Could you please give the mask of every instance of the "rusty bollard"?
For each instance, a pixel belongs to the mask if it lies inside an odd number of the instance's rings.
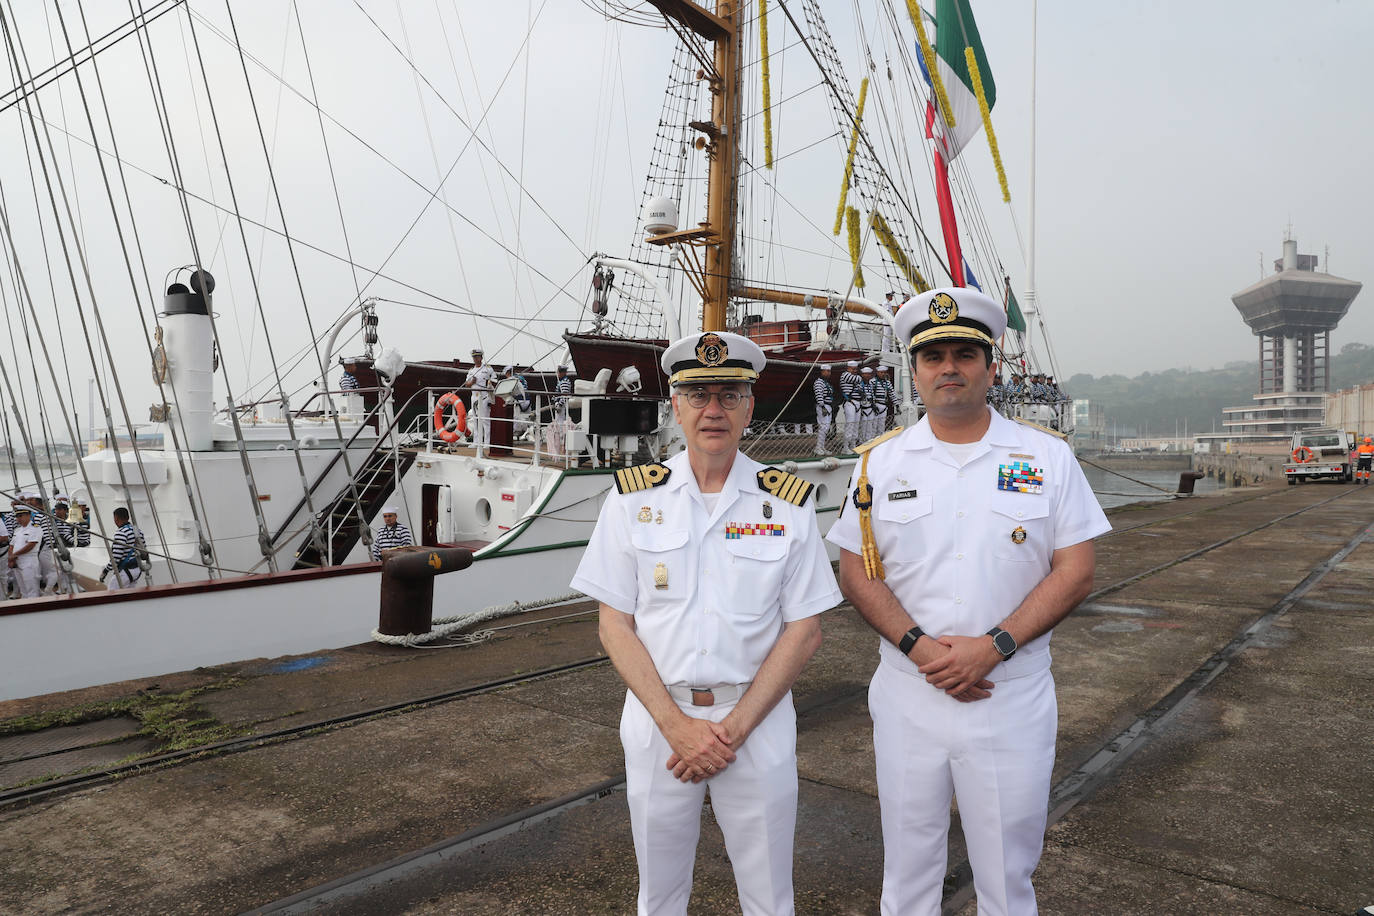
[[[379,623],[378,630],[381,634],[393,636],[428,633],[432,628],[434,578],[439,575],[468,568],[473,560],[471,551],[464,548],[407,547],[383,552]]]
[[[1192,494],[1194,490],[1195,481],[1202,479],[1205,475],[1201,472],[1197,471],[1185,471],[1180,474],[1177,493],[1182,494]]]

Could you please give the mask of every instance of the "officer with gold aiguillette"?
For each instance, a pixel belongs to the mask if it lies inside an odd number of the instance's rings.
[[[928,412],[915,427],[891,431],[858,447],[860,462],[852,486],[852,500],[826,537],[841,549],[840,578],[845,595],[882,638],[869,696],[884,845],[883,914],[935,916],[942,910],[951,796],[957,796],[980,915],[1020,916],[1037,912],[1031,877],[1041,856],[1056,735],[1057,707],[1048,651],[1052,628],[1088,594],[1093,583],[1094,538],[1110,528],[1067,444],[1044,431],[1006,419],[988,407],[986,397],[995,373],[993,349],[1007,322],[1001,304],[974,289],[928,291],[903,306],[894,320],[896,338],[911,351],[915,386]]]
[[[691,335],[670,345],[660,362],[672,385],[672,406],[688,447],[665,462],[619,470],[572,586],[599,601],[601,643],[629,688],[621,721],[631,825],[639,871],[639,914],[684,914],[687,907],[703,802],[708,788],[735,874],[743,914],[792,914],[792,869],[797,797],[795,713],[789,689],[822,640],[818,615],[841,600],[809,500],[812,483],[744,457],[737,448],[753,412],[752,385],[765,365],[764,353],[748,338],[724,332]]]

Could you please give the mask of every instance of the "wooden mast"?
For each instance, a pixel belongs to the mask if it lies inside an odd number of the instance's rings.
[[[714,14],[691,0],[649,0],[675,27],[682,26],[714,44],[713,59],[703,62],[702,76],[708,79],[712,95],[712,120],[689,125],[706,135],[697,142],[709,157],[707,219],[697,228],[669,233],[647,239],[650,244],[705,247],[704,263],[684,257],[682,263],[703,298],[702,331],[724,331],[731,288],[731,273],[736,220],[741,100],[738,73],[740,54],[740,13],[744,0],[717,0]]]

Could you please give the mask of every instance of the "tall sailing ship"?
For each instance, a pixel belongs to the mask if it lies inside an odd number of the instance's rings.
[[[194,43],[213,31],[248,72],[231,9],[227,29],[186,6],[155,4],[49,73],[22,69],[10,97],[35,162],[56,161],[58,146],[41,103],[44,80],[66,79],[95,96],[103,41],[137,41],[184,218],[192,265],[169,274],[154,295],[154,268],[140,247],[116,130],[89,124],[127,274],[124,294],[100,288],[83,269],[81,226],[65,201],[59,168],[41,224],[68,246],[63,264],[73,298],[95,317],[111,298],[130,297],[143,317],[157,394],[151,429],[162,447],[144,448],[119,382],[128,360],[82,318],[82,332],[107,384],[96,384],[105,447],[79,460],[73,479],[41,465],[39,440],[65,437],[82,452],[71,383],[49,365],[56,406],[9,438],[25,442],[32,484],[47,495],[60,488],[87,499],[96,522],[94,546],[65,552],[76,582],[91,582],[110,556],[108,510],[128,504],[148,540],[147,590],[136,594],[77,592],[5,606],[2,668],[17,673],[10,697],[248,657],[331,648],[364,639],[376,619],[378,566],[370,561],[370,532],[384,503],[396,503],[422,545],[468,547],[476,559],[459,588],[436,590],[435,614],[456,617],[460,628],[501,608],[559,599],[586,542],[615,467],[682,449],[657,361],[664,343],[687,330],[732,330],[754,337],[769,355],[745,449],[813,481],[823,529],[844,499],[853,459],[834,435],[818,456],[811,382],[821,364],[889,365],[898,384],[898,423],[916,419],[904,352],[887,335],[893,303],[933,285],[982,285],[1006,301],[1011,325],[1000,355],[1007,371],[1035,371],[1037,358],[960,151],[989,119],[996,90],[968,0],[939,0],[932,13],[915,5],[846,27],[859,52],[842,58],[817,0],[753,3],[652,0],[652,16],[640,4],[602,3],[615,28],[666,27],[676,38],[637,222],[620,257],[589,251],[582,324],[497,389],[491,446],[481,451],[445,427],[444,395],[455,391],[472,406],[460,345],[427,361],[405,362],[365,287],[338,313],[314,299],[304,280],[255,95],[247,94],[273,224],[280,227],[310,340],[295,352],[272,348],[267,303],[244,224],[265,225],[245,213],[231,177],[215,243],[192,214],[205,203],[182,174],[153,36],[159,16],[180,16]],[[255,302],[269,351],[264,383],[245,391],[231,383],[230,348],[208,264],[235,222],[244,254],[237,296]],[[20,276],[20,246],[7,220],[0,224],[15,265],[15,299],[38,323],[33,284]],[[554,364],[571,360],[580,380],[565,410],[554,390]],[[943,247],[921,227],[924,191],[932,178]],[[304,393],[285,379],[301,360],[313,367]],[[211,110],[208,127],[232,176],[224,133]],[[331,377],[341,363],[360,385],[343,391]],[[362,335],[363,353],[344,353],[350,327]],[[816,129],[799,143],[787,123]],[[119,605],[118,627],[102,611],[110,601]],[[6,401],[19,401],[14,381],[5,377]],[[21,427],[35,420],[22,409],[12,411]],[[515,345],[491,360],[514,363]],[[779,135],[793,145],[774,155]],[[326,143],[327,173],[338,183]]]

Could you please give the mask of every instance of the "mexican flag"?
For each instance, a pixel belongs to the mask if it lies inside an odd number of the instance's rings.
[[[938,0],[935,15],[931,19],[935,28],[934,47],[940,77],[944,85],[956,123],[954,128],[948,128],[942,116],[936,116],[932,108],[928,113],[928,133],[943,145],[945,161],[952,161],[982,126],[981,113],[966,59],[966,47],[973,49],[990,110],[994,107],[996,98],[995,82],[976,26],[969,0]]]

